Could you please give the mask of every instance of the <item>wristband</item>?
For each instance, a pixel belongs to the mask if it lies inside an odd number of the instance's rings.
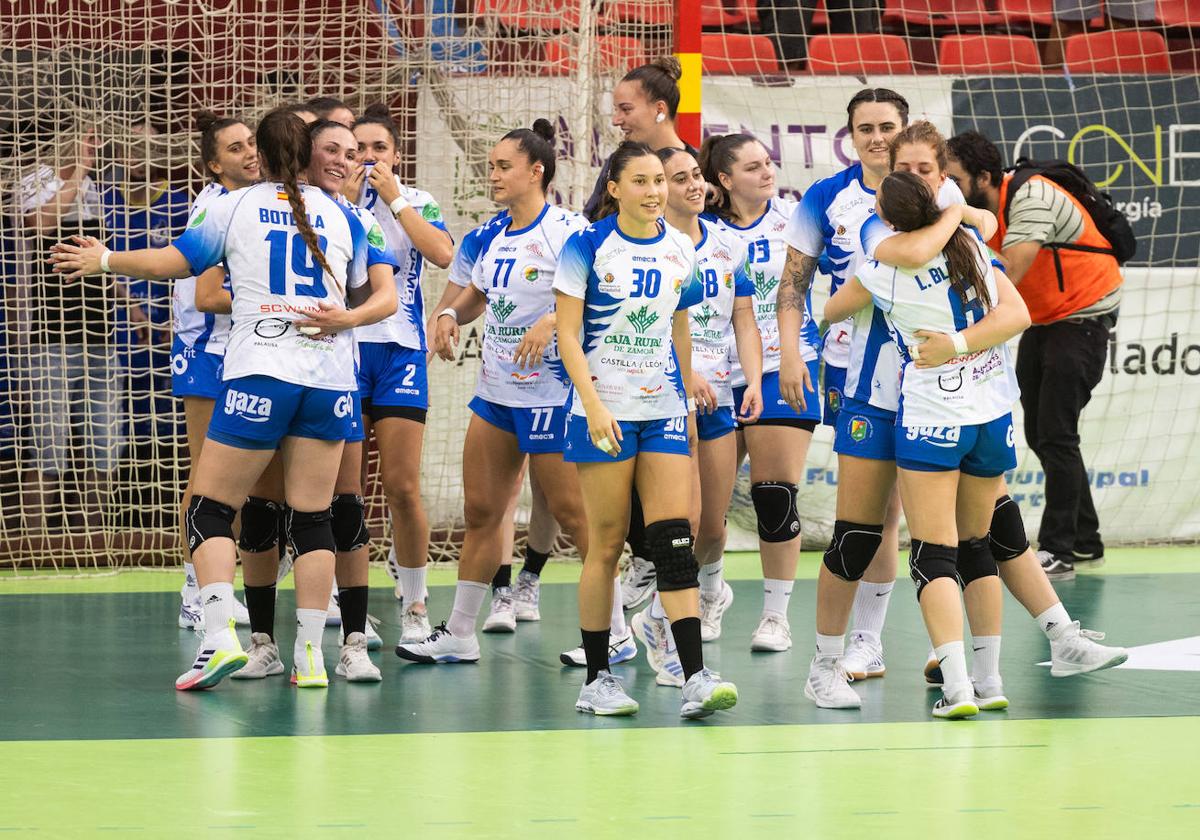
[[[100,257],[99,264],[102,272],[107,273],[112,271],[109,262],[112,252],[111,250],[106,248]]]
[[[403,209],[412,205],[402,196],[399,196],[389,204],[389,209],[394,217],[398,217]]]
[[[458,314],[456,310],[451,307],[446,307],[440,312],[437,317],[439,318],[446,316],[452,317],[457,324],[458,320]]]
[[[969,352],[967,341],[964,335],[960,332],[955,332],[951,334],[951,339],[957,356],[967,355]]]

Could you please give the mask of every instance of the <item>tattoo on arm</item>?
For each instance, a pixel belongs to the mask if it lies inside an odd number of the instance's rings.
[[[794,309],[803,314],[807,295],[813,279],[818,262],[817,258],[806,255],[789,246],[783,272],[782,281],[777,297],[777,308],[781,310]]]

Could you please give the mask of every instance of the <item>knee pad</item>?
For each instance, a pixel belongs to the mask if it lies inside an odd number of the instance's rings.
[[[334,496],[331,507],[332,531],[337,551],[342,552],[354,551],[369,544],[370,536],[366,523],[364,498],[356,494],[339,494]]]
[[[874,556],[882,540],[882,525],[864,525],[837,519],[834,524],[834,532],[831,542],[824,555],[824,563],[831,573],[843,580],[850,581],[858,581],[863,577]]]
[[[801,525],[797,510],[797,486],[791,483],[775,482],[757,482],[752,485],[751,495],[756,514],[759,537],[763,542],[776,543],[790,540],[800,535]]]
[[[957,547],[940,545],[913,539],[911,544],[910,557],[910,576],[916,585],[918,601],[924,588],[935,579],[944,577],[957,581]]]
[[[970,583],[988,576],[998,576],[999,571],[997,563],[993,556],[987,538],[973,538],[959,542],[956,566],[960,585],[965,589]]]
[[[692,537],[688,519],[674,519],[647,524],[645,531],[645,541],[647,557],[655,566],[658,588],[660,592],[678,591],[698,587],[698,566],[692,549]]]
[[[223,537],[233,539],[233,524],[236,514],[235,508],[204,496],[192,496],[186,515],[186,528],[189,552],[194,552],[201,544],[209,539]]]
[[[242,551],[254,553],[270,551],[275,548],[279,541],[280,519],[283,508],[281,504],[269,499],[250,496],[246,501],[241,511],[241,528],[237,545]]]
[[[1006,495],[996,501],[988,538],[994,559],[1000,563],[1021,556],[1029,548],[1029,544],[1020,511],[1016,502],[1010,496]]]
[[[324,550],[332,552],[336,550],[332,527],[332,517],[329,509],[311,512],[301,512],[288,507],[286,522],[287,537],[292,546],[293,552],[296,558],[313,551]]]

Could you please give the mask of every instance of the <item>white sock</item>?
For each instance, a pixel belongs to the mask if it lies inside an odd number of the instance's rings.
[[[700,593],[715,596],[721,593],[723,586],[723,556],[713,563],[699,567],[699,583]]]
[[[614,581],[614,586],[610,624],[610,635],[613,640],[622,638],[627,634],[627,630],[621,592],[621,583],[619,575]]]
[[[953,641],[934,648],[934,656],[940,662],[943,678],[943,693],[948,696],[961,690],[971,688],[967,673],[964,644],[962,641]]]
[[[484,583],[460,580],[457,584],[452,612],[446,626],[452,635],[461,638],[474,636],[477,619],[489,591],[489,586]]]
[[[307,666],[305,655],[307,642],[311,642],[314,650],[320,652],[327,614],[327,610],[306,609],[296,608],[297,624],[297,633],[293,651],[293,661],[298,670]]]
[[[789,580],[768,579],[764,578],[764,612],[768,611],[777,613],[786,617],[791,594],[795,581]]]
[[[398,566],[399,581],[403,595],[402,607],[406,612],[413,604],[422,603],[428,598],[426,585],[427,565],[416,568]]]
[[[207,585],[200,589],[199,596],[205,619],[206,637],[229,631],[229,624],[233,617],[233,607],[234,597],[233,584],[228,582],[215,582]]]
[[[974,681],[981,681],[1000,678],[999,661],[1001,642],[1001,636],[972,636],[973,655],[971,676]]]
[[[1064,632],[1066,627],[1071,624],[1071,619],[1061,602],[1051,607],[1036,617],[1036,621],[1048,639],[1055,640]]]
[[[650,618],[657,620],[665,620],[667,617],[658,592],[656,591],[652,597],[649,614]]]
[[[844,636],[839,635],[835,636],[818,634],[816,636],[816,654],[818,658],[832,657],[836,658],[841,656],[844,652]]]
[[[896,582],[876,583],[861,580],[856,591],[853,609],[854,619],[852,631],[862,633],[878,643],[881,638],[891,593]]]
[[[190,593],[194,593],[198,588],[198,583],[195,572],[194,565],[190,562],[185,561],[183,565],[185,573],[185,589]]]

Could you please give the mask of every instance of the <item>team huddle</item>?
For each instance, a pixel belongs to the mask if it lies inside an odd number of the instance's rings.
[[[797,492],[814,429],[832,426],[839,471],[836,522],[817,583],[816,646],[803,693],[821,708],[860,708],[852,682],[885,675],[882,633],[897,568],[901,511],[911,536],[910,568],[930,642],[925,681],[942,689],[933,716],[958,719],[1008,707],[999,666],[1003,582],[1048,637],[1054,677],[1120,665],[1128,655],[1070,619],[1035,556],[1002,476],[1016,465],[1011,408],[1019,395],[1007,342],[1031,324],[1027,307],[996,256],[997,218],[970,206],[947,173],[947,142],[930,122],[909,123],[906,99],[890,89],[865,88],[847,106],[849,137],[860,162],[811,186],[798,204],[778,196],[770,152],[749,133],[710,137],[696,151],[675,134],[679,65],[665,58],[629,72],[613,92],[613,122],[627,137],[608,160],[583,213],[547,202],[558,156],[548,120],[506,133],[488,153],[488,181],[499,212],[454,246],[434,197],[398,180],[400,135],[383,108],[357,118],[336,99],[274,109],[253,129],[237,119],[205,120],[200,155],[213,182],[197,196],[186,231],[168,247],[116,253],[88,236],[55,245],[51,258],[66,280],[101,272],[157,279],[176,277],[175,395],[184,399],[193,469],[180,511],[188,563],[179,625],[204,630],[194,664],[175,683],[181,691],[285,672],[274,634],[276,583],[289,570],[295,575],[297,628],[290,679],[300,688],[329,685],[320,643],[327,623],[342,626],[336,674],[354,682],[382,679],[368,652],[383,644],[367,617],[368,542],[363,495],[366,441],[374,436],[394,537],[389,566],[403,607],[398,656],[415,663],[471,663],[482,657],[476,625],[492,591],[483,632],[510,632],[539,616],[540,576],[560,528],[584,559],[578,592],[582,644],[560,659],[585,671],[576,709],[602,716],[639,711],[610,666],[635,658],[640,642],[661,686],[681,688],[681,717],[702,718],[737,704],[736,685],[705,665],[704,644],[718,641],[734,592],[722,575],[726,516],[739,466],[748,458],[763,570],[763,608],[751,649],[781,653],[793,645],[788,614],[802,538]],[[428,527],[420,499],[420,459],[430,375],[456,354],[460,328],[482,317],[482,360],[463,446],[465,530],[451,615],[433,628],[425,609]],[[524,566],[512,579],[513,512],[527,471],[534,500]],[[420,285],[426,260],[451,271],[445,293],[427,317]],[[828,274],[832,293],[821,312],[813,312],[811,285]],[[237,561],[243,566],[245,605],[234,597]],[[970,670],[964,646],[964,604],[973,643]],[[234,628],[250,625],[250,647],[244,650]]]

